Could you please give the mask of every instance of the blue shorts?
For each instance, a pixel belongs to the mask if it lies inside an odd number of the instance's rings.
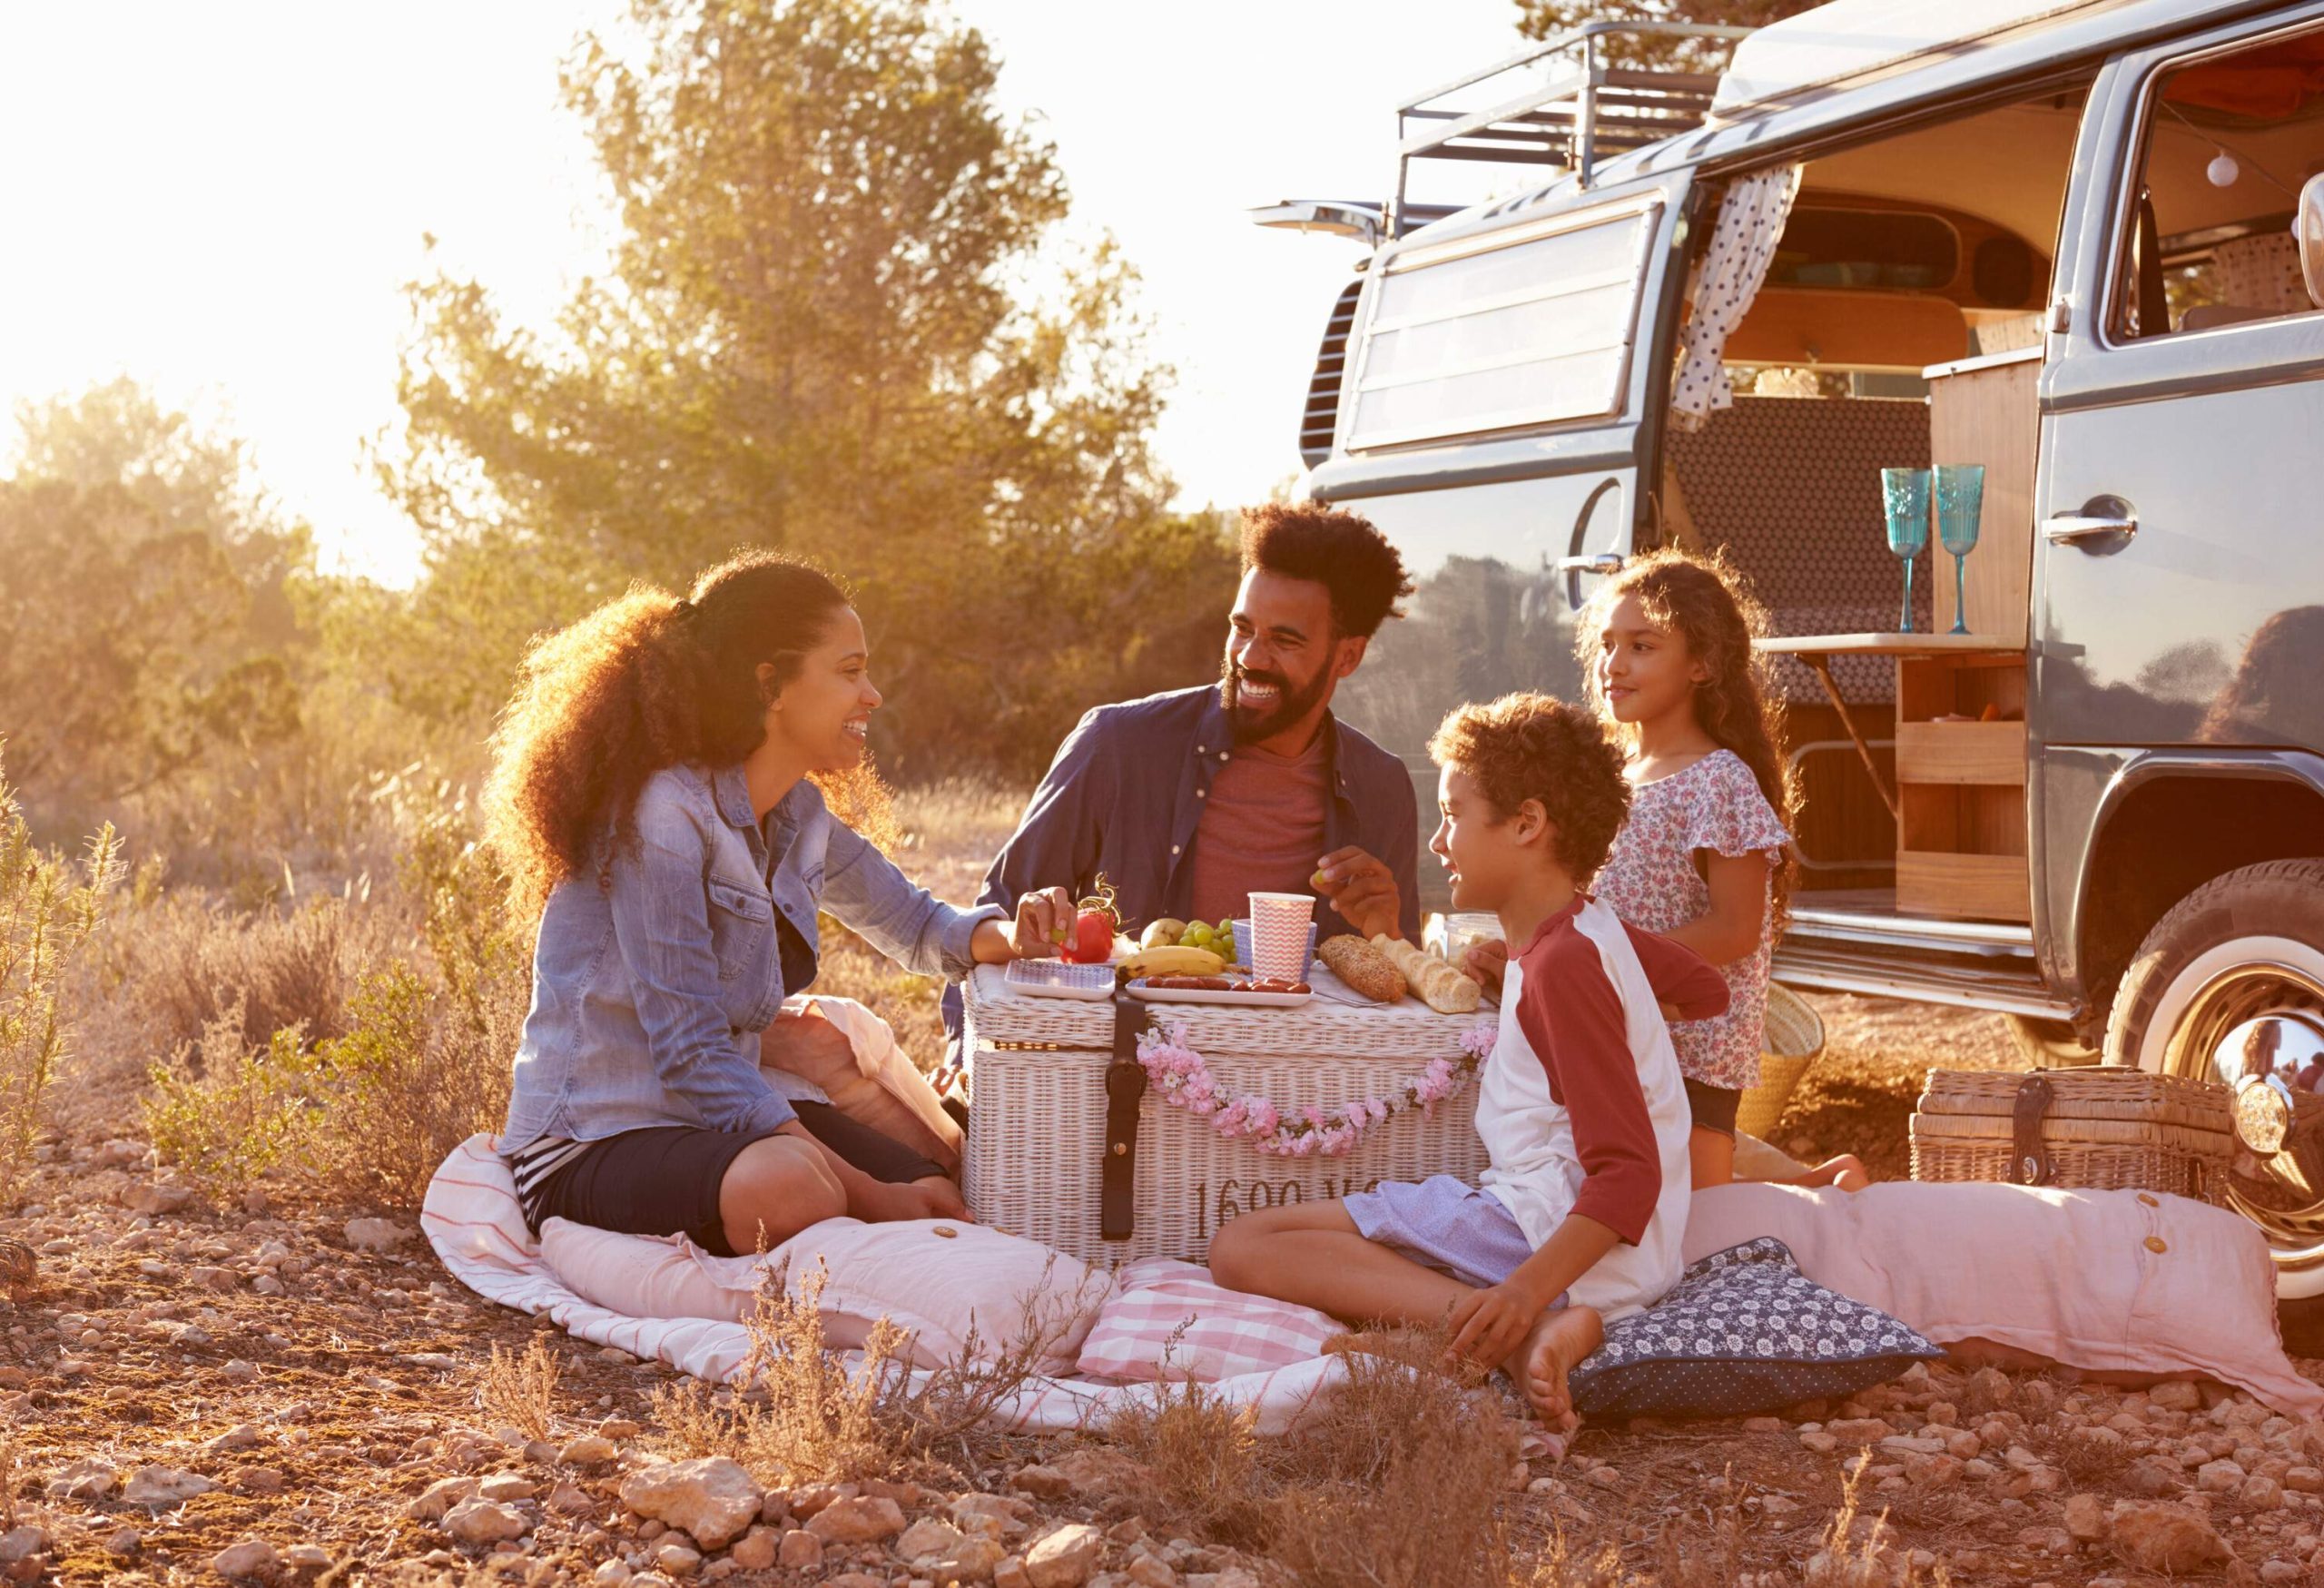
[[[1372,1191],[1351,1194],[1343,1204],[1363,1237],[1469,1285],[1485,1288],[1503,1282],[1535,1251],[1515,1218],[1499,1199],[1455,1177],[1439,1174],[1421,1182],[1383,1182]]]

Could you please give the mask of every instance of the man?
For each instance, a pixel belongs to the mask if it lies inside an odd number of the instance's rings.
[[[1243,577],[1234,604],[1220,682],[1091,709],[1063,744],[1016,832],[992,864],[979,902],[1014,909],[1020,895],[1065,882],[1076,898],[1092,893],[1102,872],[1132,930],[1158,918],[1208,921],[1246,916],[1250,892],[1318,893],[1318,941],[1342,932],[1418,937],[1417,811],[1413,782],[1403,762],[1331,715],[1334,688],[1362,664],[1370,638],[1413,590],[1398,553],[1365,518],[1315,504],[1271,504],[1243,511]],[[958,988],[944,999],[947,1031],[959,1039]]]

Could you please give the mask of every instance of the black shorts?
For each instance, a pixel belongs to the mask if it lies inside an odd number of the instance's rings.
[[[689,1127],[658,1127],[629,1131],[592,1143],[553,1171],[540,1189],[537,1216],[542,1222],[553,1217],[617,1232],[663,1236],[680,1232],[714,1256],[735,1257],[724,1236],[719,1190],[734,1160],[746,1148],[774,1131],[725,1132]],[[803,1100],[793,1105],[803,1127],[850,1165],[882,1182],[903,1183],[944,1175],[942,1168],[900,1143],[854,1121],[829,1105]]]
[[[1715,1087],[1689,1079],[1682,1078],[1693,1127],[1715,1131],[1731,1138],[1737,1134],[1737,1120],[1741,1093],[1740,1090]]]

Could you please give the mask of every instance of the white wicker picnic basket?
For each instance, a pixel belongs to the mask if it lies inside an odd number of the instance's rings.
[[[1413,1109],[1377,1124],[1344,1156],[1280,1157],[1220,1136],[1207,1119],[1164,1100],[1137,1074],[1117,1071],[1115,1084],[1144,1095],[1125,1100],[1109,1131],[1108,1070],[1117,1064],[1117,1004],[1028,997],[1009,990],[996,967],[980,967],[964,989],[973,1102],[963,1177],[966,1199],[980,1220],[1102,1267],[1158,1255],[1200,1261],[1216,1229],[1245,1210],[1336,1198],[1386,1179],[1419,1179],[1438,1172],[1474,1179],[1487,1162],[1474,1127],[1475,1080],[1469,1076],[1427,1116]],[[1462,1060],[1464,1035],[1495,1017],[1492,1007],[1472,1015],[1439,1015],[1412,999],[1393,1007],[1356,1008],[1319,1000],[1299,1010],[1128,1004],[1130,1021],[1145,1011],[1157,1024],[1177,1028],[1228,1090],[1261,1095],[1285,1110],[1312,1107],[1328,1111],[1365,1098],[1393,1096],[1438,1059]],[[1102,1206],[1109,1160],[1118,1187],[1110,1239]]]

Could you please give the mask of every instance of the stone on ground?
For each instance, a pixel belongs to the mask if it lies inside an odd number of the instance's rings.
[[[217,1553],[211,1561],[212,1569],[226,1577],[249,1578],[272,1573],[280,1565],[280,1556],[271,1545],[258,1540],[244,1540]]]
[[[882,1496],[856,1495],[833,1501],[818,1511],[806,1524],[807,1531],[827,1544],[868,1543],[888,1538],[903,1531],[906,1523],[901,1507],[894,1500]]]
[[[1068,1524],[1039,1540],[1025,1553],[1025,1566],[1034,1588],[1082,1588],[1095,1571],[1103,1555],[1106,1543],[1104,1536],[1096,1527],[1084,1524]]]
[[[758,1518],[764,1495],[745,1468],[725,1456],[665,1463],[639,1469],[624,1480],[620,1491],[621,1501],[630,1511],[684,1530],[708,1549],[721,1549],[745,1532]]]

